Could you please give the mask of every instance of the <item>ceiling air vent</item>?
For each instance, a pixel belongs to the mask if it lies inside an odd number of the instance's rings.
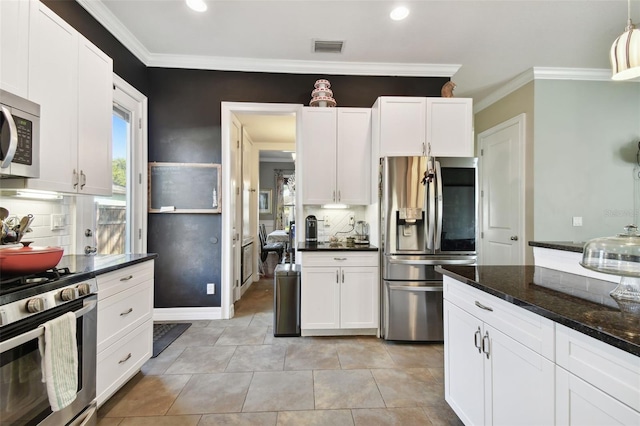
[[[318,40],[314,40],[313,52],[318,53],[341,53],[343,48],[344,42],[342,41],[332,41]]]

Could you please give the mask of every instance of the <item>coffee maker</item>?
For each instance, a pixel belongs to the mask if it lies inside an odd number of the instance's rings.
[[[308,215],[305,220],[305,242],[309,245],[313,245],[317,244],[318,240],[317,218],[313,215]]]

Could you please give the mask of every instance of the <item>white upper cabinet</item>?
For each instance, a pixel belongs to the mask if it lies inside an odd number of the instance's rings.
[[[379,147],[378,157],[393,156],[407,156],[424,155],[458,157],[474,157],[472,99],[464,98],[389,97],[379,97],[373,108],[377,124],[373,130],[377,133],[374,137]]]
[[[41,158],[40,178],[25,180],[24,185],[29,188],[65,192],[99,195],[110,195],[112,178],[111,163],[111,127],[113,84],[112,60],[81,35],[77,31],[40,2],[33,2],[30,17],[29,76],[29,99],[39,104],[41,108],[40,136]]]
[[[0,1],[0,88],[27,99],[28,97],[29,33],[29,16],[30,0],[15,0],[13,1]]]
[[[370,108],[322,108],[304,107],[302,115],[303,126],[301,154],[302,162],[303,204],[315,205],[339,203],[354,205],[369,205],[370,200],[371,117]]]
[[[426,132],[427,154],[428,156],[430,147],[432,155],[446,157],[474,157],[473,132],[473,114],[472,99],[468,98],[426,98]]]

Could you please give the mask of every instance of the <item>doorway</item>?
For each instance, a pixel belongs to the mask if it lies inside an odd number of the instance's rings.
[[[241,157],[241,145],[236,135],[243,136],[241,121],[250,116],[270,116],[276,118],[282,116],[295,116],[296,130],[296,140],[299,135],[302,104],[276,104],[221,102],[222,144],[222,198],[223,212],[222,219],[221,296],[221,317],[226,319],[234,317],[234,304],[241,282],[241,264],[243,243],[241,236],[242,211],[237,208],[242,205],[243,190],[241,185],[242,177],[242,163],[236,160]],[[266,143],[252,139],[254,150],[252,166],[257,169],[259,161],[258,153],[262,150],[277,150],[282,151],[290,149],[290,144],[286,144],[274,142]],[[258,195],[257,188],[244,188],[250,190],[255,190],[254,194],[256,206],[258,201]],[[258,217],[256,212],[254,228],[257,230]],[[254,249],[254,256],[256,260],[259,252]],[[260,148],[254,149],[259,142]]]

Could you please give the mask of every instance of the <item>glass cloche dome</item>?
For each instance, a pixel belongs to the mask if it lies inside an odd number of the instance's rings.
[[[580,264],[584,267],[598,272],[622,276],[621,283],[609,294],[616,300],[622,311],[640,313],[640,234],[636,225],[629,225],[625,227],[625,232],[613,237],[607,237],[599,238],[588,241],[583,250],[583,257]]]

